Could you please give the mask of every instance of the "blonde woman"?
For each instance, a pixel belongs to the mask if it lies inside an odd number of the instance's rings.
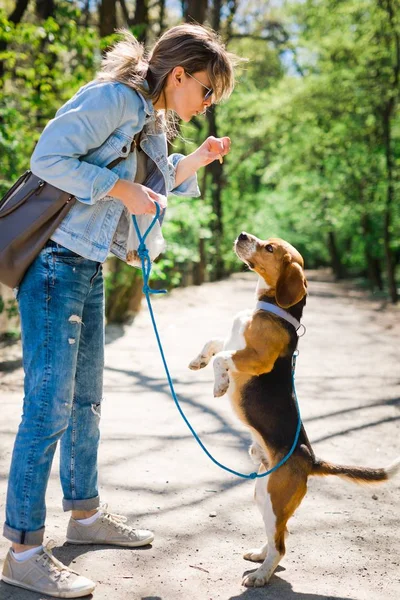
[[[17,291],[22,330],[25,398],[22,418],[15,442],[9,478],[4,535],[13,543],[4,563],[3,580],[10,584],[57,597],[73,598],[90,594],[96,583],[73,572],[54,558],[50,550],[42,545],[45,525],[45,495],[54,452],[60,439],[60,470],[64,511],[72,511],[67,532],[67,541],[79,544],[110,544],[135,547],[152,543],[153,532],[130,528],[124,520],[101,507],[97,484],[97,458],[104,361],[104,295],[102,265],[110,251],[125,261],[129,254],[128,241],[132,215],[154,214],[157,202],[165,209],[165,196],[170,192],[186,196],[199,196],[196,171],[229,152],[230,138],[209,138],[189,156],[174,154],[167,158],[166,128],[168,123],[163,116],[173,110],[184,122],[201,113],[213,103],[229,97],[234,85],[233,67],[235,58],[227,52],[214,32],[196,25],[180,25],[169,30],[158,40],[146,59],[142,47],[129,33],[107,53],[97,78],[80,89],[57,113],[44,129],[31,159],[32,172],[48,182],[76,196],[78,200],[27,272]],[[109,165],[119,158],[123,159],[114,167]]]

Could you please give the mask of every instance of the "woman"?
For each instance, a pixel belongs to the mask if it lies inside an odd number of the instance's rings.
[[[45,494],[55,448],[60,439],[60,474],[64,497],[63,509],[72,512],[66,539],[72,543],[103,543],[134,547],[151,543],[154,537],[151,531],[132,529],[119,517],[100,507],[97,485],[97,457],[104,356],[104,297],[102,265],[110,251],[123,260],[129,258],[128,240],[132,223],[131,215],[154,214],[158,202],[165,209],[165,195],[169,192],[186,196],[199,196],[196,170],[229,152],[230,138],[209,138],[189,156],[167,155],[165,112],[173,111],[186,122],[215,102],[228,97],[234,85],[233,69],[235,57],[227,52],[215,33],[200,26],[185,24],[170,29],[156,43],[146,61],[141,46],[129,32],[106,55],[97,78],[82,88],[57,113],[44,130],[31,159],[32,172],[52,184],[76,196],[78,200],[28,271],[19,287],[17,296],[21,318],[25,393],[23,415],[15,443],[9,479],[4,536],[13,543],[4,563],[3,580],[14,585],[59,597],[79,597],[92,593],[95,583],[71,571],[54,558],[49,549],[42,546],[45,518]],[[117,166],[110,165],[120,158]]]

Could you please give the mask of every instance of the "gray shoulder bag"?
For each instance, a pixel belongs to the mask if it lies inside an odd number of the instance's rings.
[[[0,282],[12,288],[16,287],[21,281],[28,268],[75,203],[76,197],[44,181],[28,170],[17,181],[0,201]],[[140,132],[134,138],[131,145],[131,153],[139,144]],[[119,157],[106,167],[111,169],[127,157]]]

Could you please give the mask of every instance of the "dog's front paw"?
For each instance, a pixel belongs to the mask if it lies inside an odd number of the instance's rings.
[[[198,370],[207,366],[208,362],[205,356],[199,355],[189,363],[188,368],[192,370]]]
[[[247,552],[243,554],[243,558],[250,561],[255,562],[263,561],[266,557],[267,553],[267,548],[259,548],[257,549],[252,549]]]
[[[271,575],[266,574],[259,569],[254,572],[247,575],[243,577],[242,585],[249,587],[261,587],[267,584],[269,580]]]
[[[224,372],[226,373],[221,373],[218,378],[215,382],[214,389],[214,397],[220,397],[224,395],[228,389],[229,385],[229,379],[228,372]]]

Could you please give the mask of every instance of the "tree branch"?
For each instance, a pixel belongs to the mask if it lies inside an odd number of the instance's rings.
[[[119,1],[122,11],[124,18],[128,26],[131,26],[132,24],[132,20],[129,16],[129,13],[126,4],[125,0],[119,0]]]
[[[29,3],[29,0],[17,0],[17,2],[14,10],[10,16],[9,15],[8,20],[16,24],[20,22],[26,10]]]

